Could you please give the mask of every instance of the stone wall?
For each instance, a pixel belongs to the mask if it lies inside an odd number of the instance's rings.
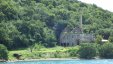
[[[95,38],[93,34],[80,34],[68,33],[64,33],[66,34],[62,34],[60,38],[60,44],[66,44],[72,46],[73,45],[77,45],[83,42],[90,42],[95,40]]]

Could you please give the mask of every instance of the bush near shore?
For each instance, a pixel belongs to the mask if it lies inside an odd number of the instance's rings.
[[[99,56],[102,58],[113,59],[113,44],[111,43],[106,43],[102,45],[99,50]]]
[[[1,62],[3,60],[8,60],[8,51],[6,47],[2,44],[0,44],[0,58]]]
[[[106,43],[100,44],[92,43],[94,44],[88,43],[87,43],[80,45],[80,48],[79,49],[78,54],[80,58],[91,59],[96,57],[108,59],[113,59],[113,44],[108,42]]]
[[[92,59],[93,58],[97,55],[97,50],[95,45],[90,43],[91,44],[87,43],[83,43],[85,44],[81,44],[78,52],[80,58]]]

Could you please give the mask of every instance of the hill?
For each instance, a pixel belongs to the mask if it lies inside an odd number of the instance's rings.
[[[78,25],[79,25],[79,18],[82,10],[83,14],[83,21],[84,33],[93,33],[96,35],[102,35],[104,39],[108,39],[111,34],[112,36],[113,32],[113,13],[98,7],[95,5],[88,4],[75,0],[0,0],[0,43],[3,44],[9,48],[7,49],[15,49],[24,47],[28,47],[36,43],[40,43],[45,46],[48,47],[54,47],[54,46],[59,44],[59,38],[60,34],[64,28],[68,26],[71,30],[72,29]]]

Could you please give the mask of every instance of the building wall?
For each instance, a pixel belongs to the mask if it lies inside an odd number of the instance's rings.
[[[68,33],[64,33],[66,34],[62,34],[60,38],[60,43],[63,44],[69,44],[70,46],[80,44],[78,43],[86,42],[90,42],[95,40],[94,37],[94,35],[92,34],[78,34]]]

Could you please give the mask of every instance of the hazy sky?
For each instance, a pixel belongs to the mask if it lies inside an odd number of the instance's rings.
[[[96,4],[98,6],[102,8],[113,12],[113,0],[78,0],[80,1],[92,4]]]

